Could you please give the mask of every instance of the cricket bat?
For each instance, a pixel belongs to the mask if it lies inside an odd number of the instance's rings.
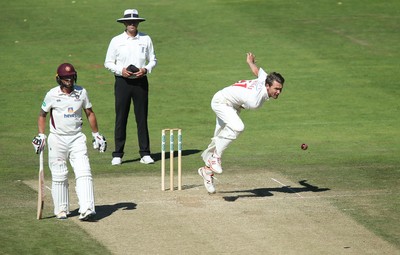
[[[37,218],[38,220],[42,218],[42,214],[44,206],[45,189],[44,178],[43,156],[43,149],[40,153],[39,160],[39,169],[38,188],[38,194],[37,213]]]

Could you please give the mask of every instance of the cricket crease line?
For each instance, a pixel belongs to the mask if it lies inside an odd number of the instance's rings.
[[[281,185],[285,188],[289,189],[290,191],[294,193],[301,198],[305,198],[299,194],[289,187],[283,183],[273,178],[271,178],[271,179]]]

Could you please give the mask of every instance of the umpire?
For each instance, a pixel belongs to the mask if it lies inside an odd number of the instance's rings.
[[[125,25],[125,29],[123,33],[112,38],[108,48],[104,65],[109,70],[115,75],[115,84],[114,88],[115,102],[115,111],[116,115],[114,136],[115,140],[115,150],[112,154],[112,165],[121,165],[126,139],[126,128],[132,99],[133,102],[136,122],[140,156],[141,158],[140,162],[144,164],[151,164],[155,162],[150,155],[150,143],[147,120],[148,116],[148,92],[149,86],[147,76],[157,64],[157,60],[155,54],[152,41],[149,35],[139,32],[138,29],[139,23],[145,21],[145,18],[140,18],[137,10],[133,9],[124,10],[124,16],[116,21]]]

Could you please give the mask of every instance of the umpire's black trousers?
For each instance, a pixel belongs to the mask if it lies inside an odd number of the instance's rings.
[[[115,75],[115,84],[114,88],[115,102],[115,111],[116,115],[114,136],[115,140],[115,150],[112,154],[113,157],[123,157],[126,138],[126,130],[131,103],[131,99],[133,101],[135,117],[137,126],[137,132],[140,156],[150,155],[150,145],[147,120],[148,116],[148,90],[149,86],[147,77],[145,76],[141,78],[133,79],[129,79]]]

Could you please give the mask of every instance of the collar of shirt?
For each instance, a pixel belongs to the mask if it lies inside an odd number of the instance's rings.
[[[137,32],[136,36],[133,37],[129,35],[128,34],[125,30],[123,33],[123,34],[126,38],[128,40],[135,40],[139,39],[140,36],[139,31]]]
[[[63,95],[72,96],[76,94],[78,94],[78,92],[75,86],[74,85],[74,89],[75,90],[71,91],[72,92],[68,94],[62,91],[61,87],[59,87],[58,92],[59,95]]]
[[[264,97],[265,101],[268,101],[269,99],[268,91],[266,88],[265,91]]]

